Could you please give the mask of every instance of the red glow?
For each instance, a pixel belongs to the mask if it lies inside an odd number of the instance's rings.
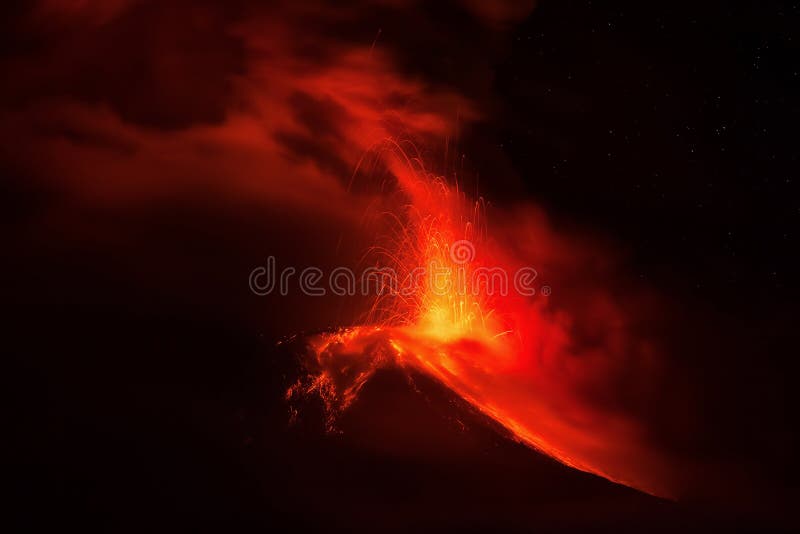
[[[471,287],[470,270],[482,265],[498,266],[510,273],[520,265],[557,265],[562,261],[584,262],[594,251],[551,233],[543,219],[529,213],[514,225],[506,225],[500,239],[491,238],[491,228],[483,222],[482,202],[472,203],[441,179],[424,174],[396,145],[383,156],[410,201],[401,214],[391,216],[400,226],[392,249],[377,246],[374,253],[394,267],[400,278],[409,277],[414,270],[435,263],[446,268],[447,292],[433,291],[430,278],[425,276],[413,296],[392,294],[379,296],[366,324],[311,338],[311,354],[320,373],[290,389],[289,397],[301,390],[320,393],[332,416],[351,404],[374,371],[384,365],[397,365],[433,376],[480,411],[505,427],[516,439],[555,458],[565,464],[657,495],[668,496],[672,492],[664,459],[648,449],[641,424],[594,401],[587,392],[599,384],[608,389],[627,369],[646,382],[656,369],[653,348],[629,332],[629,318],[607,292],[591,281],[579,287],[582,310],[563,309],[558,297],[507,295],[487,292],[485,286]],[[449,251],[454,242],[467,239],[476,244],[476,256],[468,263],[456,265]],[[588,328],[600,333],[600,345],[584,349],[574,336],[590,321]],[[467,277],[455,276],[459,268],[467,269]]]
[[[433,261],[451,268],[450,245],[465,238],[476,244],[476,257],[467,267],[496,266],[511,272],[522,266],[534,267],[555,292],[551,298],[489,295],[452,278],[452,292],[442,295],[423,284],[412,297],[384,296],[377,300],[361,325],[310,339],[319,373],[294,389],[320,392],[333,413],[351,404],[372,372],[381,365],[402,365],[433,376],[511,432],[517,439],[567,464],[655,494],[673,495],[674,476],[648,442],[647,422],[629,412],[630,399],[648,398],[659,375],[660,357],[635,324],[650,307],[646,299],[613,290],[614,256],[605,246],[552,229],[538,208],[528,205],[492,213],[487,223],[482,203],[468,198],[447,180],[428,175],[411,145],[398,140],[412,139],[420,146],[434,146],[456,136],[458,126],[467,127],[479,117],[481,107],[446,85],[415,77],[397,66],[392,53],[369,39],[360,44],[307,30],[310,21],[356,19],[358,14],[315,2],[278,2],[270,9],[254,7],[233,21],[218,4],[195,7],[191,16],[166,4],[131,0],[110,2],[50,0],[41,2],[31,24],[58,43],[17,66],[6,92],[20,104],[3,110],[0,135],[8,162],[65,198],[30,225],[57,229],[66,241],[101,243],[122,266],[137,273],[169,269],[160,255],[141,257],[123,238],[140,234],[93,223],[86,213],[110,212],[122,229],[127,218],[148,220],[151,206],[174,206],[201,191],[234,212],[253,203],[286,226],[311,220],[316,227],[352,237],[369,205],[387,207],[393,230],[380,240],[370,255],[405,276]],[[502,26],[530,9],[531,2],[468,2],[463,3],[493,26]],[[350,188],[354,167],[369,175],[371,160],[391,174],[395,199]],[[241,64],[221,51],[230,39],[241,45]],[[143,64],[131,86],[113,85],[113,79],[132,79],[125,67]],[[294,324],[298,331],[316,326],[305,307],[299,312],[309,324]],[[120,39],[132,27],[147,38]],[[185,270],[177,267],[168,280],[184,280]],[[210,35],[221,43],[205,44]]]

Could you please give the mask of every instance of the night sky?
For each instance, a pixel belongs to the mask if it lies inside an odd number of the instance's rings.
[[[701,402],[714,412],[715,434],[703,438],[722,450],[760,456],[765,447],[773,452],[758,460],[773,464],[780,477],[793,478],[792,441],[786,422],[792,418],[792,379],[796,365],[797,240],[800,211],[797,178],[798,149],[792,131],[798,108],[797,6],[769,2],[737,7],[723,2],[674,2],[658,5],[636,3],[546,2],[515,32],[511,56],[498,67],[498,86],[504,102],[504,121],[497,131],[498,144],[524,177],[526,191],[551,208],[567,224],[579,223],[608,231],[624,243],[637,276],[651,281],[680,301],[687,319],[675,358],[684,358],[708,389]],[[781,429],[772,439],[763,429]]]
[[[800,115],[800,3],[734,2],[445,1],[251,2],[121,0],[112,2],[12,2],[2,8],[0,115],[6,350],[10,362],[12,490],[17,501],[12,519],[23,531],[72,525],[105,531],[262,529],[282,525],[331,530],[580,530],[593,527],[635,531],[716,528],[790,530],[796,522],[797,477],[796,380],[800,199],[796,126]],[[387,371],[375,376],[332,434],[318,403],[310,399],[291,420],[284,392],[300,373],[301,335],[353,323],[366,303],[358,299],[308,301],[301,295],[257,297],[247,289],[247,274],[272,254],[283,264],[332,266],[358,258],[374,237],[363,226],[363,213],[385,185],[378,179],[345,189],[367,144],[362,133],[378,124],[386,134],[412,137],[432,169],[487,200],[489,217],[511,236],[504,216],[532,205],[546,214],[552,235],[581,236],[585,281],[551,272],[554,292],[575,295],[565,306],[591,306],[580,294],[598,286],[621,302],[656,295],[636,333],[659,347],[658,387],[633,394],[641,380],[636,367],[592,393],[642,425],[653,448],[680,460],[683,499],[663,500],[567,467],[525,447],[432,379]],[[370,96],[344,105],[334,97],[355,87]],[[576,332],[575,345],[593,348],[603,342]],[[375,102],[403,111],[388,121]]]

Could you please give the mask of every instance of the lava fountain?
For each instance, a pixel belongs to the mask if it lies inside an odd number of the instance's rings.
[[[513,273],[524,273],[529,283],[536,278],[536,259],[546,264],[569,248],[552,235],[544,235],[538,255],[526,256],[526,247],[491,237],[483,199],[474,201],[443,178],[426,172],[418,157],[411,157],[396,141],[385,141],[378,151],[403,200],[399,209],[382,213],[391,228],[367,254],[375,266],[387,268],[391,275],[375,280],[377,297],[361,324],[308,338],[308,375],[289,388],[286,398],[317,393],[326,405],[331,430],[337,414],[349,406],[376,370],[389,365],[430,375],[508,431],[513,438],[565,464],[659,496],[673,496],[673,481],[664,459],[648,444],[645,430],[636,419],[593,400],[588,391],[598,384],[608,390],[628,361],[641,378],[641,362],[653,362],[653,348],[626,330],[626,315],[608,294],[594,290],[580,301],[582,311],[561,310],[544,291],[526,285],[525,293],[509,286]],[[583,322],[593,322],[590,330],[604,330],[603,342],[588,350],[575,340]],[[542,234],[541,222],[528,219],[512,227],[511,238],[523,242],[533,234]]]

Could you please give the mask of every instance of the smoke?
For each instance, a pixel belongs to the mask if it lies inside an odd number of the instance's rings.
[[[375,238],[375,228],[364,223],[366,214],[387,204],[385,179],[403,182],[401,166],[382,154],[387,142],[401,142],[420,163],[450,173],[457,154],[448,150],[491,114],[491,59],[496,50],[477,43],[502,43],[503,31],[532,11],[534,2],[426,2],[387,0],[336,2],[194,2],[44,0],[15,15],[15,32],[7,36],[14,47],[1,58],[7,82],[3,87],[0,129],[3,166],[13,178],[10,187],[27,198],[13,215],[25,230],[21,243],[61,243],[56,252],[35,250],[34,256],[70,250],[95,258],[117,257],[122,278],[206,308],[231,310],[250,325],[266,321],[264,305],[240,296],[250,268],[275,253],[287,264],[357,264],[363,251]],[[619,253],[596,237],[555,230],[544,213],[530,202],[490,209],[488,255],[504,267],[533,266],[554,292],[551,298],[497,300],[496,312],[520,338],[513,358],[450,347],[464,365],[487,355],[501,359],[489,372],[476,366],[448,384],[505,423],[516,417],[519,438],[532,431],[547,444],[541,448],[568,463],[659,494],[676,495],[683,489],[660,452],[645,407],[665,404],[666,363],[650,328],[663,309],[652,292],[626,279]],[[352,323],[364,303],[357,303],[348,315],[333,301],[319,302],[293,298],[269,327],[275,336]],[[460,22],[456,30],[434,23],[442,17]],[[390,210],[404,203],[392,196]]]

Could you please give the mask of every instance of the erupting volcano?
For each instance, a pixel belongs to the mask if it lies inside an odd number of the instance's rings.
[[[606,527],[637,532],[709,524],[716,530],[796,522],[797,443],[794,407],[797,340],[798,143],[790,136],[799,69],[790,9],[767,2],[571,2],[536,0],[35,0],[4,3],[0,103],[0,168],[10,342],[17,446],[10,456],[22,475],[17,489],[31,509],[19,508],[25,526],[35,517],[97,524],[99,531],[232,531],[298,530],[541,531]]]
[[[310,373],[286,391],[289,401],[298,395],[319,394],[328,410],[329,430],[334,428],[337,414],[349,407],[376,370],[389,366],[426,373],[505,428],[514,438],[568,465],[659,496],[673,495],[664,460],[648,450],[640,427],[632,420],[592,402],[584,389],[597,381],[614,382],[623,358],[636,366],[654,359],[648,342],[628,338],[625,313],[609,297],[594,289],[580,304],[596,309],[585,316],[551,305],[550,286],[533,287],[538,274],[534,266],[551,264],[555,238],[529,219],[509,233],[517,247],[493,237],[484,199],[474,201],[444,178],[427,173],[418,157],[410,158],[396,141],[386,141],[377,153],[395,180],[397,210],[379,213],[390,229],[365,256],[383,276],[375,279],[376,298],[363,323],[309,337],[305,364]],[[588,328],[612,340],[595,352],[581,353],[571,337]],[[596,322],[590,326],[575,323],[583,319]]]

